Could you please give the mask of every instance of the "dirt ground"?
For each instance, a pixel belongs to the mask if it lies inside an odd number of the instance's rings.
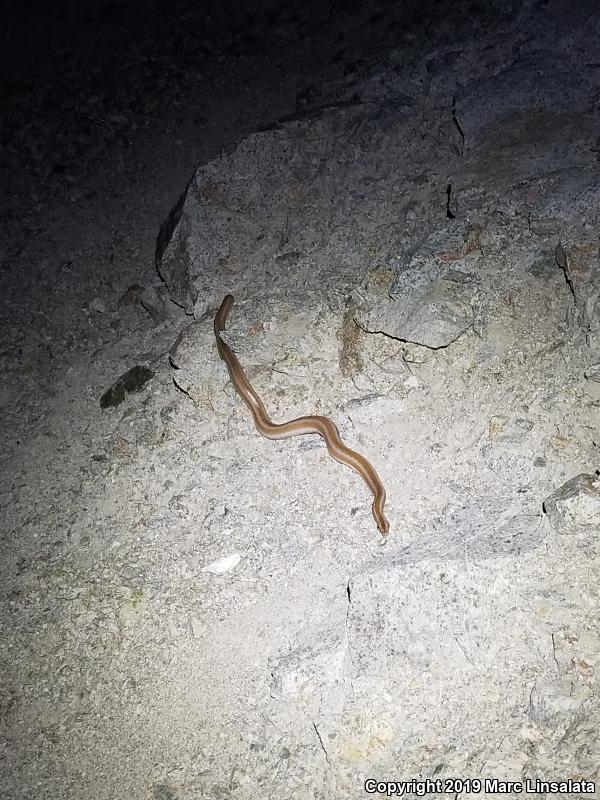
[[[446,4],[233,2],[209,6],[155,2],[11,6],[2,38],[0,322],[2,685],[0,798],[356,798],[369,796],[364,780],[473,779],[482,785],[444,784],[431,794],[517,797],[485,779],[597,781],[600,752],[597,450],[600,400],[596,314],[598,89],[590,47],[592,5],[545,2]],[[264,223],[250,263],[241,252],[210,265],[213,288],[184,308],[177,281],[193,294],[200,284],[167,248],[158,274],[154,255],[160,228],[190,184],[182,216],[187,225],[207,172],[218,170],[232,210],[243,147],[277,140],[246,138],[282,120],[319,135],[309,155],[323,165],[344,137],[338,119],[315,119],[326,108],[343,115],[357,86],[363,102],[392,111],[353,121],[345,157],[372,164],[381,184],[397,174],[403,232],[390,234],[393,197],[383,203],[357,167],[343,194],[344,232],[314,238],[325,215],[313,195],[302,223],[280,232],[285,214],[269,195],[260,198]],[[309,438],[270,443],[259,436],[217,357],[211,319],[228,281],[238,300],[228,327],[231,342],[274,418],[321,412],[336,419],[345,441],[373,461],[386,487],[390,537],[376,534],[367,487]],[[114,408],[101,408],[100,398],[119,377],[136,364],[153,371],[152,381]],[[511,117],[516,96],[535,104],[543,83],[535,69],[558,51],[561,59],[541,116]],[[185,253],[206,252],[219,238],[180,224],[174,235]],[[409,331],[387,306],[390,296],[419,319]],[[407,293],[424,274],[441,297]],[[580,473],[589,476],[566,495],[542,504]],[[432,224],[431,205],[448,184],[447,205]],[[554,796],[599,796],[575,783]],[[441,126],[438,97],[447,98],[448,127]],[[442,347],[426,338],[448,336]]]

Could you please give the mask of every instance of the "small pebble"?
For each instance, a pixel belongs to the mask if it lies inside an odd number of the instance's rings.
[[[241,561],[241,557],[237,552],[228,556],[223,557],[214,561],[202,568],[201,572],[207,572],[216,575],[222,575],[234,569]]]

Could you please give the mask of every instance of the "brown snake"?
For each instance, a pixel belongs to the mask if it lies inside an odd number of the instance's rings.
[[[329,453],[335,460],[350,467],[362,477],[374,496],[372,511],[378,530],[385,535],[389,530],[389,523],[384,514],[384,508],[386,497],[385,489],[374,468],[365,457],[348,448],[341,440],[338,429],[331,419],[321,416],[305,416],[283,423],[274,423],[270,418],[261,400],[252,387],[235,354],[220,336],[234,301],[233,295],[227,293],[214,319],[214,329],[219,356],[226,364],[232,384],[241,398],[251,411],[257,430],[264,436],[271,439],[284,439],[295,435],[318,434],[324,439]]]

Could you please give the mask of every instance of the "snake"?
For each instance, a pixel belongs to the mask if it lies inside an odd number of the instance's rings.
[[[331,457],[340,463],[349,467],[361,476],[373,495],[372,512],[379,532],[385,536],[389,530],[389,523],[384,512],[386,497],[385,489],[375,469],[365,457],[346,446],[342,441],[337,426],[330,418],[317,415],[304,416],[282,423],[276,423],[271,420],[263,403],[248,379],[235,353],[222,338],[221,334],[225,329],[227,319],[234,302],[234,295],[226,294],[217,312],[214,321],[214,329],[219,357],[225,362],[231,382],[236,392],[251,412],[256,429],[266,438],[275,440],[288,438],[296,435],[317,434],[321,436]]]

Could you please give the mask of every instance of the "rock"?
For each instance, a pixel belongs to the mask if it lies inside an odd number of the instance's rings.
[[[504,415],[495,415],[490,418],[488,433],[490,439],[497,442],[509,443],[515,443],[523,441],[533,429],[534,423],[530,420],[523,418],[517,418],[512,420]]]
[[[138,365],[125,372],[102,396],[100,402],[101,408],[116,407],[124,400],[126,395],[132,393],[136,393],[142,390],[146,384],[155,374],[153,371],[146,367]]]
[[[403,138],[411,123],[404,106],[391,106],[383,99],[367,103],[340,103],[318,109],[314,114],[282,123],[272,129],[254,133],[235,146],[226,148],[217,158],[199,168],[186,193],[163,226],[156,254],[156,264],[173,300],[198,319],[227,292],[251,285],[271,285],[279,280],[290,283],[319,286],[323,294],[339,291],[340,283],[368,268],[387,267],[389,257],[404,245],[397,239],[389,243],[381,234],[382,228],[400,225],[396,208],[388,202],[397,181],[406,179],[402,174],[381,174],[381,164],[402,164]],[[413,205],[430,202],[436,189],[418,185]],[[374,147],[356,146],[381,134],[380,114],[385,110],[385,137]],[[341,270],[331,270],[332,263],[342,264]],[[428,136],[441,135],[430,126]],[[293,260],[280,258],[293,253]]]
[[[106,313],[106,302],[103,298],[99,297],[95,297],[90,301],[89,305],[89,309],[95,311],[99,313]]]
[[[491,76],[470,81],[456,96],[456,114],[465,135],[467,149],[483,129],[502,122],[510,116],[517,116],[521,111],[531,119],[536,114],[550,108],[561,108],[565,96],[569,96],[569,111],[586,111],[588,92],[586,86],[574,73],[574,69],[566,59],[548,51],[535,53],[512,61],[506,68]],[[539,157],[543,158],[544,154],[540,153]]]
[[[123,293],[119,299],[118,304],[119,308],[138,303],[150,314],[153,320],[157,325],[164,321],[168,315],[166,303],[166,291],[163,287],[151,286],[153,285],[145,286],[138,284],[133,284]]]
[[[270,662],[272,678],[272,695],[286,706],[291,704],[296,714],[306,715],[310,720],[339,714],[343,711],[345,693],[348,687],[350,666],[344,622],[324,632],[317,638],[280,657],[273,658]]]
[[[370,313],[357,315],[357,323],[370,333],[380,332],[403,341],[411,342],[435,349],[447,346],[456,340],[473,325],[474,317],[473,312],[468,302],[471,292],[469,286],[445,279],[440,279],[425,288],[416,290],[412,294],[396,300],[392,300],[373,309]]]
[[[556,246],[556,261],[563,271],[568,285],[572,293],[577,311],[575,319],[585,332],[594,357],[600,355],[600,294],[598,288],[600,284],[600,248],[596,233],[575,229]]]
[[[225,556],[214,561],[202,568],[201,572],[216,575],[222,575],[233,570],[241,561],[241,557],[238,553],[234,553],[227,556]]]
[[[588,380],[596,382],[600,382],[600,363],[596,363],[587,368],[584,373],[584,377]]]
[[[600,479],[597,473],[593,475],[581,473],[564,484],[543,502],[543,508],[552,527],[557,531],[563,533],[574,533],[587,529],[593,531],[600,532]]]
[[[140,302],[143,307],[151,316],[155,324],[158,325],[167,319],[168,314],[165,299],[162,295],[160,289],[152,286],[144,287],[144,289],[140,296]]]

